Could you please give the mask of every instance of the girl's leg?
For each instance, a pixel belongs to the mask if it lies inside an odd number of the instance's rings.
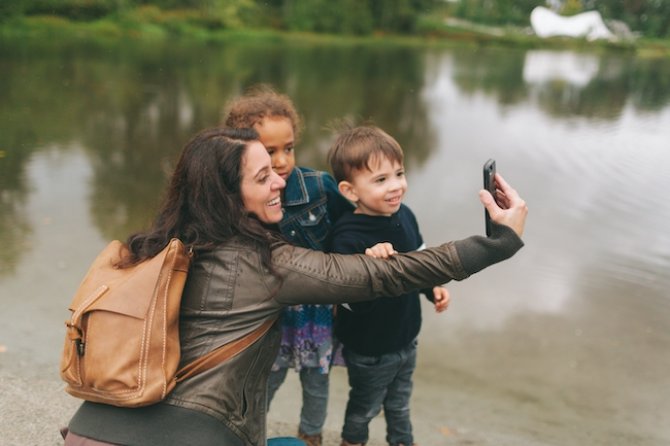
[[[303,433],[309,435],[321,434],[327,413],[328,398],[329,390],[329,375],[320,373],[319,368],[303,368],[300,372],[300,376],[302,387],[302,405],[299,430]]]
[[[268,380],[267,406],[269,410],[269,406],[276,392],[284,381],[286,377],[288,368],[281,368],[276,371],[271,371]]]

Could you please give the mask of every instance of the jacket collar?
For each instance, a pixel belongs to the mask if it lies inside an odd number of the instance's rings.
[[[310,198],[305,182],[305,179],[303,173],[299,167],[295,167],[287,179],[284,196],[284,206],[290,206],[301,205],[309,202]]]

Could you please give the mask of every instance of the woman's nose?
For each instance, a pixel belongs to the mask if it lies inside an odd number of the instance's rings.
[[[275,172],[273,171],[274,178],[272,183],[273,187],[277,190],[282,189],[286,186],[286,183],[284,179]]]

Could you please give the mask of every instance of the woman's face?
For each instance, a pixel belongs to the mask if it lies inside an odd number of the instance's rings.
[[[276,116],[263,118],[259,123],[253,127],[258,132],[260,141],[266,148],[271,157],[272,167],[285,181],[289,176],[295,166],[294,144],[295,142],[293,127],[290,119],[282,116]]]
[[[263,144],[258,141],[253,141],[248,143],[245,153],[242,159],[242,169],[241,192],[243,204],[247,211],[253,214],[264,223],[277,223],[281,220],[283,215],[280,194],[286,183],[272,168],[271,158]]]

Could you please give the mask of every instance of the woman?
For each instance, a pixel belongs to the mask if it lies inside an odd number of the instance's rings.
[[[217,128],[202,131],[185,146],[170,183],[166,199],[151,230],[130,237],[128,243],[134,262],[151,257],[160,251],[172,237],[177,237],[196,252],[182,300],[180,331],[182,355],[180,366],[223,344],[249,333],[270,318],[276,318],[285,306],[306,303],[334,303],[363,301],[383,295],[400,295],[410,290],[462,279],[490,265],[510,257],[524,245],[521,239],[527,211],[524,201],[497,175],[499,207],[487,191],[480,192],[480,198],[496,224],[490,238],[477,236],[408,254],[398,254],[387,260],[375,259],[362,255],[331,255],[292,246],[281,240],[274,227],[282,218],[281,194],[286,182],[273,171],[270,157],[254,130]],[[152,406],[132,409],[84,402],[70,422],[65,445],[119,444],[128,445],[185,445],[265,446],[266,402],[267,379],[279,345],[280,332],[275,325],[264,337],[232,359],[177,385],[165,401]]]

